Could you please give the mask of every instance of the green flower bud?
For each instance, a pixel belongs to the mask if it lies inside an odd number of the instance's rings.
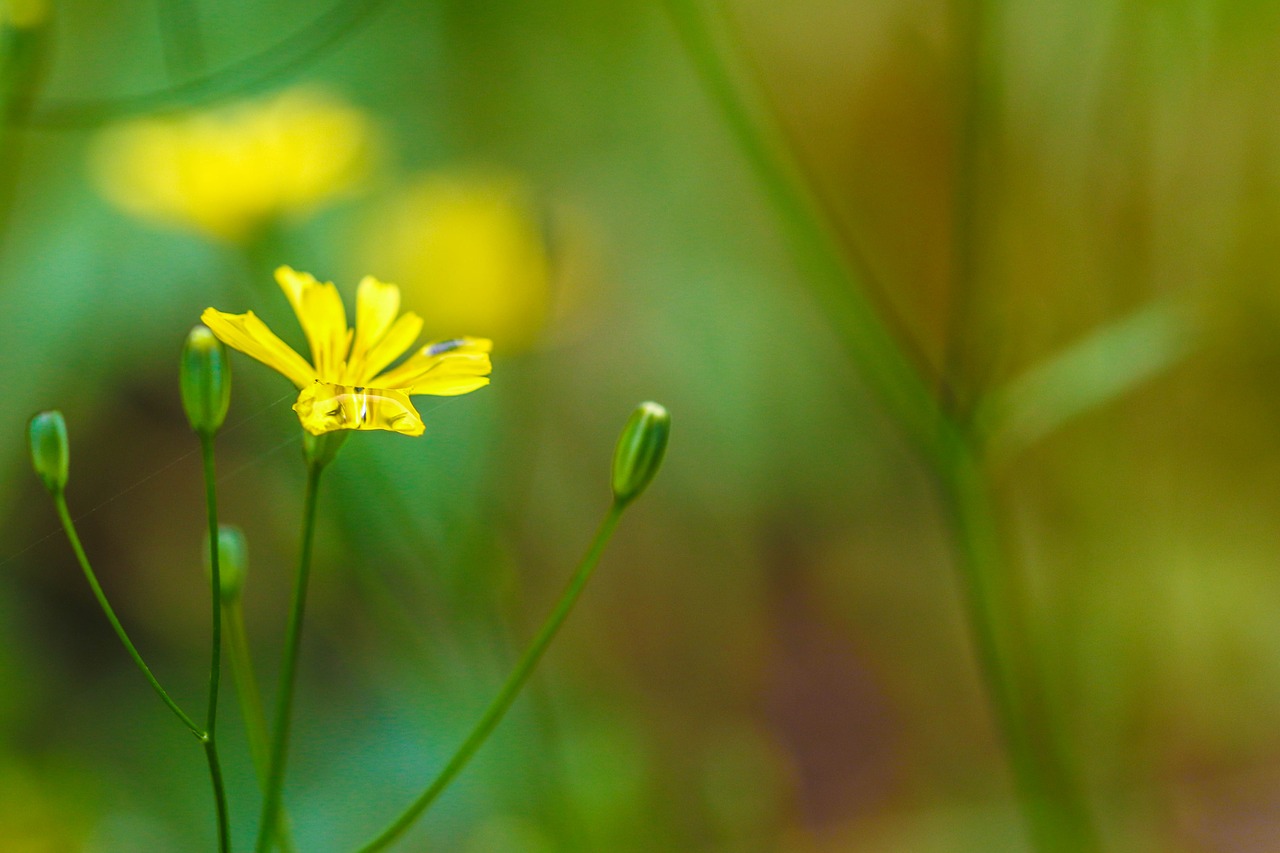
[[[65,488],[68,479],[69,459],[69,445],[65,422],[62,414],[56,410],[40,412],[32,418],[29,424],[29,436],[31,456],[35,471],[51,494],[60,494]]]
[[[230,401],[230,364],[226,348],[207,327],[197,324],[187,336],[182,355],[180,377],[181,394],[184,408],[192,428],[200,434],[211,434],[217,431],[225,419]]]
[[[661,465],[668,441],[670,426],[670,418],[666,409],[658,403],[646,402],[639,405],[629,419],[620,436],[613,458],[612,485],[615,501],[620,505],[625,505],[638,496],[648,485]]]
[[[219,576],[221,597],[224,604],[235,603],[241,596],[247,575],[248,565],[247,543],[242,531],[238,527],[231,525],[220,525],[218,531]],[[209,541],[206,533],[204,551],[206,572],[211,574]]]
[[[303,440],[303,451],[308,466],[323,467],[331,462],[350,434],[350,430],[336,430],[317,435],[304,431]]]

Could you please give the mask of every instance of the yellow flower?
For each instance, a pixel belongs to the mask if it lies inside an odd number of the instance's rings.
[[[49,0],[0,0],[0,24],[17,29],[29,29],[40,26],[49,18]]]
[[[420,395],[454,396],[471,392],[489,383],[491,340],[466,336],[428,343],[395,367],[387,367],[415,345],[424,321],[412,311],[397,317],[400,306],[400,288],[367,275],[358,285],[356,327],[349,329],[342,300],[333,283],[318,283],[313,276],[283,266],[276,270],[276,279],[290,302],[311,346],[311,364],[274,334],[253,312],[236,315],[207,308],[200,319],[224,343],[282,373],[301,390],[294,407],[305,430],[316,435],[340,429],[370,430],[381,429],[414,436],[423,434],[425,426],[409,397]]]
[[[544,231],[523,182],[513,177],[432,175],[418,179],[392,201],[371,227],[367,253],[378,258],[379,267],[403,286],[428,317],[428,333],[463,327],[502,341],[507,349],[523,349],[533,344],[544,330],[552,312],[551,268]]]
[[[49,0],[0,0],[0,24],[17,29],[30,29],[44,24],[49,16]]]
[[[145,219],[190,228],[227,241],[244,241],[275,219],[306,215],[334,196],[355,186],[368,173],[372,149],[370,124],[361,112],[318,91],[295,88],[264,99],[246,101],[181,117],[140,119],[105,130],[93,149],[95,174],[105,195],[120,208]]]

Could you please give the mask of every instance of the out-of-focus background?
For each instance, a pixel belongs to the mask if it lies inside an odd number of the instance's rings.
[[[651,397],[673,412],[667,466],[625,519],[598,575],[512,715],[400,850],[503,851],[1020,851],[1028,849],[964,622],[945,517],[929,475],[842,350],[769,203],[663,11],[651,2],[271,2],[1,0],[7,123],[0,135],[0,708],[0,847],[12,851],[210,850],[213,812],[201,752],[145,685],[96,607],[26,457],[24,421],[39,408],[60,407],[72,436],[70,504],[107,593],[158,676],[189,710],[203,706],[208,635],[199,459],[179,403],[175,372],[183,338],[204,307],[256,312],[299,349],[303,338],[269,273],[283,262],[337,283],[349,301],[365,273],[398,283],[432,335],[483,334],[495,339],[493,385],[471,396],[422,399],[426,438],[364,432],[350,440],[325,480],[286,800],[300,850],[351,850],[399,812],[451,754],[555,599],[607,505],[611,445],[634,403]],[[956,5],[934,0],[730,0],[713,22],[736,46],[757,101],[772,110],[842,249],[865,256],[879,306],[928,377],[949,376],[964,396],[995,390],[1087,340],[1060,395],[1099,401],[994,465],[1002,541],[1029,591],[1075,766],[1112,851],[1267,851],[1280,849],[1280,257],[1280,6],[1259,0],[1009,0],[987,3],[981,156],[963,159]],[[252,557],[244,607],[261,683],[270,702],[296,555],[303,474],[289,382],[237,354],[232,412],[218,443],[222,518],[245,529]],[[259,797],[230,678],[222,728],[236,847],[251,844]],[[954,222],[957,162],[969,162],[974,221]],[[1122,394],[1089,393],[1150,363]],[[953,287],[958,256],[973,261],[972,287]],[[1148,322],[1150,306],[1175,305],[1178,323]]]

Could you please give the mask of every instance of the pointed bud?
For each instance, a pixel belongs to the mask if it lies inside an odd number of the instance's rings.
[[[219,429],[226,416],[230,400],[230,364],[226,348],[206,326],[196,325],[188,335],[183,349],[180,373],[180,386],[183,405],[191,426],[198,433],[210,435]]]
[[[242,531],[233,525],[220,525],[218,532],[218,547],[220,592],[223,604],[232,604],[240,599],[246,579],[248,566],[247,543]],[[206,533],[204,550],[206,572],[211,574],[209,541]]]
[[[350,430],[336,430],[316,435],[304,430],[303,441],[303,451],[308,467],[324,467],[332,461],[348,437]]]
[[[50,494],[59,494],[64,490],[68,479],[69,459],[69,445],[64,417],[57,409],[36,414],[29,423],[29,436],[31,457],[35,471]]]
[[[639,405],[628,421],[621,434],[616,448],[613,462],[612,485],[615,501],[620,505],[625,505],[638,496],[648,485],[661,465],[669,437],[670,418],[666,409],[658,403],[646,402]]]

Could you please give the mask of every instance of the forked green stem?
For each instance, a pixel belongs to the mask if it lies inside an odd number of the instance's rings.
[[[385,848],[407,831],[429,808],[467,764],[501,721],[529,678],[577,601],[595,569],[621,517],[623,507],[615,502],[602,522],[587,552],[554,608],[500,690],[463,743],[429,786],[405,811],[372,840],[359,848],[359,853],[371,853]]]
[[[206,492],[206,502],[209,536],[212,608],[212,645],[205,733],[203,744],[209,766],[217,813],[219,850],[228,853],[230,847],[228,810],[225,791],[216,744],[216,722],[221,669],[222,627],[221,601],[222,603],[213,433],[201,430],[200,435]]]
[[[95,597],[109,622],[130,656],[160,698],[197,739],[204,743],[207,738],[206,734],[178,705],[158,681],[130,639],[103,592],[84,550],[67,506],[64,493],[60,491],[52,495],[57,513],[72,548]]]
[[[985,471],[971,429],[939,403],[872,303],[866,272],[847,267],[789,155],[757,103],[744,92],[722,53],[726,52],[697,0],[667,0],[666,7],[706,88],[780,218],[805,271],[804,278],[857,367],[914,444],[936,478],[946,502],[957,544],[957,563],[982,674],[1006,745],[1017,790],[1036,849],[1042,853],[1089,853],[1100,846],[1050,720],[1043,716],[1044,692],[1034,662],[1026,663],[1020,644],[1027,639],[1001,547]]]
[[[304,503],[303,530],[300,558],[287,630],[279,679],[274,728],[260,823],[255,850],[259,853],[265,853],[270,849],[278,821],[288,748],[298,652],[303,625],[315,526],[318,487],[323,464],[309,463]]]

